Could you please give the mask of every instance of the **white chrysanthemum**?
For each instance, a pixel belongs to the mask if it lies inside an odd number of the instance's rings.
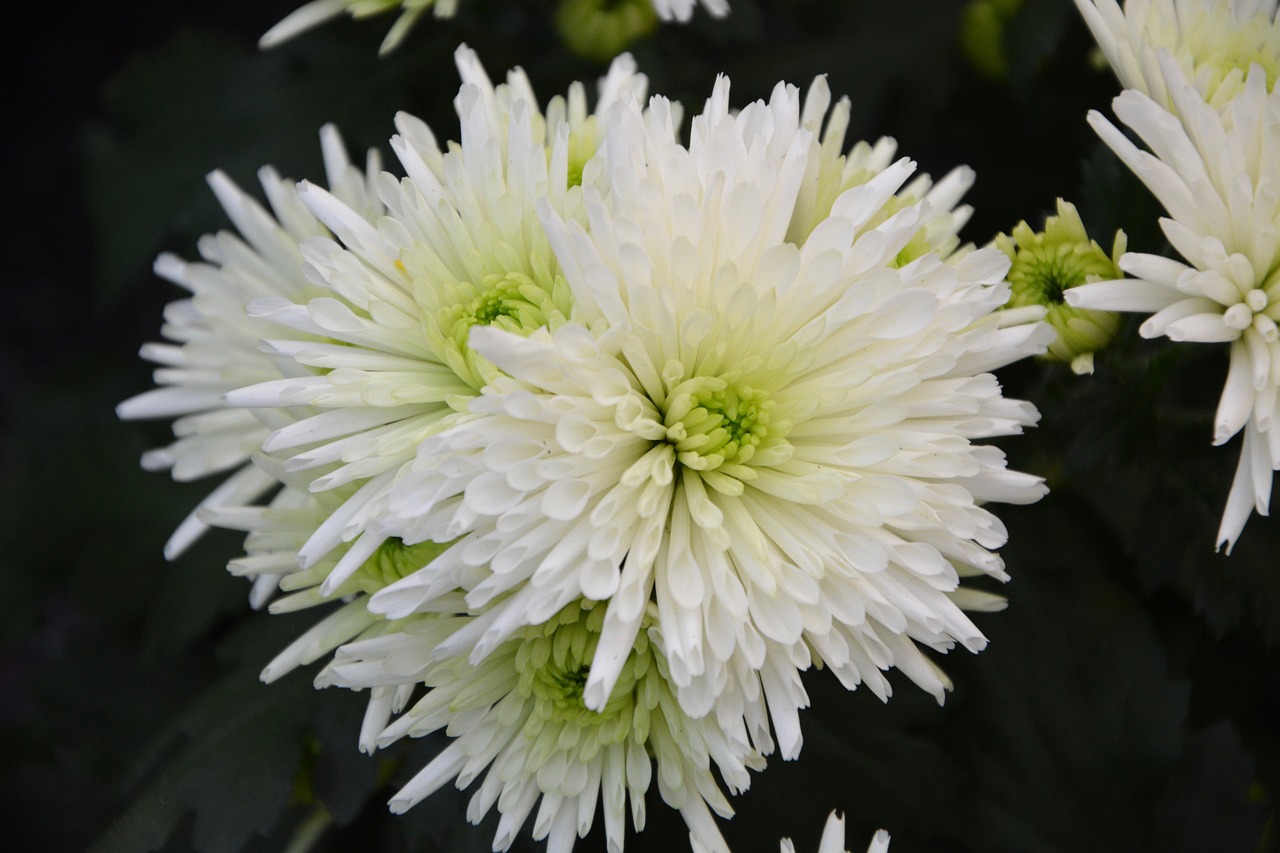
[[[384,54],[395,49],[403,40],[413,26],[427,10],[431,8],[436,18],[451,17],[456,13],[458,0],[312,0],[288,15],[264,34],[258,43],[261,48],[270,48],[290,39],[318,25],[345,13],[357,19],[401,9],[401,13],[382,42],[379,52]]]
[[[1156,55],[1161,48],[1170,52],[1196,89],[1214,108],[1223,108],[1243,87],[1249,66],[1260,63],[1268,77],[1268,88],[1273,88],[1280,73],[1280,20],[1277,0],[1128,0],[1122,10],[1117,0],[1075,0],[1082,15],[1124,88],[1142,91],[1168,110],[1175,107]]]
[[[1119,311],[1156,312],[1139,329],[1144,337],[1168,336],[1171,340],[1230,343],[1230,367],[1215,419],[1214,444],[1223,444],[1243,429],[1243,450],[1218,535],[1218,546],[1233,547],[1252,511],[1267,515],[1273,470],[1280,469],[1280,430],[1274,429],[1280,383],[1280,344],[1276,330],[1280,317],[1280,89],[1268,93],[1265,69],[1254,65],[1240,94],[1221,113],[1205,102],[1167,53],[1159,58],[1179,119],[1139,92],[1128,90],[1114,100],[1114,113],[1146,143],[1151,153],[1141,150],[1096,111],[1088,117],[1096,131],[1161,202],[1170,217],[1161,220],[1162,230],[1186,263],[1148,254],[1130,253],[1120,258],[1121,269],[1138,279],[1086,285],[1066,292],[1069,305]]]
[[[473,665],[462,656],[442,658],[432,650],[478,617],[424,615],[409,619],[385,635],[344,645],[317,679],[317,684],[392,691],[422,683],[430,691],[376,739],[384,746],[405,735],[420,736],[443,730],[454,740],[391,799],[391,809],[401,813],[452,781],[461,789],[484,777],[470,802],[467,819],[478,824],[495,804],[501,814],[493,850],[506,850],[537,805],[533,837],[548,838],[548,853],[566,853],[593,825],[598,803],[602,806],[608,850],[622,851],[628,800],[635,830],[645,826],[645,795],[655,777],[662,800],[681,812],[694,837],[709,851],[728,851],[711,813],[730,818],[733,812],[716,779],[716,773],[734,793],[749,786],[748,769],[761,769],[764,761],[750,745],[740,716],[690,718],[674,697],[658,640],[641,630],[619,664],[619,676],[601,707],[589,710],[584,703],[584,687],[604,623],[603,605],[574,601],[540,625],[515,632],[483,661]],[[649,603],[642,624],[656,620],[656,607]]]
[[[873,144],[860,140],[846,152],[844,148],[851,107],[849,99],[844,96],[831,108],[831,94],[825,76],[818,76],[811,85],[799,116],[799,125],[813,134],[815,151],[810,158],[786,240],[800,245],[828,217],[837,198],[849,189],[866,183],[894,164],[897,144],[892,138],[882,137]],[[935,252],[947,259],[959,248],[958,233],[971,216],[972,208],[958,202],[973,184],[974,174],[972,168],[961,166],[954,169],[935,185],[927,174],[918,175],[898,191],[879,213],[880,221],[924,199],[928,201],[928,215],[911,240],[894,261],[898,266],[927,253]]]
[[[188,263],[169,253],[158,257],[155,272],[191,292],[192,297],[168,304],[162,333],[172,343],[144,345],[141,356],[162,366],[154,374],[159,387],[123,402],[116,411],[124,419],[178,417],[174,424],[176,442],[145,454],[142,466],[155,470],[169,469],[176,480],[192,480],[238,468],[177,529],[165,547],[166,557],[175,558],[208,527],[196,517],[201,508],[246,505],[265,493],[276,481],[249,463],[250,455],[260,449],[267,432],[253,412],[224,408],[222,395],[240,386],[283,376],[279,364],[259,349],[259,339],[278,331],[270,323],[245,315],[245,304],[260,297],[306,298],[320,292],[303,276],[299,242],[328,232],[299,200],[294,185],[266,167],[258,174],[272,210],[266,210],[219,171],[211,174],[208,182],[240,234],[225,232],[203,237],[198,246],[204,262]],[[327,126],[320,132],[329,185],[358,217],[375,217],[381,209],[369,185],[379,166],[372,151],[365,174],[352,166],[335,128]]]
[[[306,273],[326,294],[306,301],[287,298],[258,299],[249,306],[249,315],[279,324],[264,346],[275,357],[295,363],[294,375],[237,389],[226,395],[229,405],[256,408],[308,407],[311,413],[275,429],[262,445],[292,474],[316,473],[308,488],[318,491],[361,484],[315,531],[299,551],[305,569],[312,567],[338,546],[347,527],[358,526],[423,439],[448,425],[459,407],[489,381],[496,369],[466,346],[468,329],[485,324],[519,334],[561,324],[572,312],[572,298],[534,210],[539,201],[573,222],[583,217],[579,183],[584,163],[596,150],[598,129],[579,84],[541,113],[524,73],[512,71],[506,85],[493,88],[473,52],[464,46],[456,53],[463,84],[455,103],[462,122],[461,143],[444,154],[426,125],[402,113],[392,145],[409,176],[401,181],[384,172],[376,182],[388,214],[372,224],[335,196],[309,184],[299,190],[303,201],[341,240],[313,239],[302,245]],[[631,87],[644,91],[645,79],[623,55],[601,82],[601,109]],[[349,548],[321,589],[330,594],[376,550],[382,540],[367,536]]]
[[[864,681],[882,698],[890,692],[881,671],[895,666],[940,699],[949,683],[916,643],[944,652],[956,642],[976,651],[986,642],[961,608],[991,606],[1000,599],[958,588],[962,575],[1006,576],[994,549],[1005,542],[1005,530],[983,501],[1032,502],[1045,492],[1039,479],[1006,470],[1002,452],[971,440],[1017,433],[1038,416],[1028,403],[1003,399],[990,369],[1043,349],[1053,333],[1041,324],[1000,329],[1008,259],[996,249],[973,252],[951,264],[930,253],[898,269],[893,262],[930,214],[922,201],[871,227],[914,168],[904,159],[842,196],[801,247],[784,241],[812,151],[809,131],[790,132],[801,105],[793,87],[734,116],[721,78],[686,147],[677,143],[666,102],[655,98],[646,118],[635,101],[612,110],[605,142],[608,197],[586,189],[589,230],[543,204],[541,212],[577,306],[578,322],[523,337],[490,328],[472,329],[471,346],[505,372],[470,402],[471,420],[422,444],[417,462],[397,481],[382,525],[407,541],[462,539],[430,567],[376,594],[371,608],[397,617],[433,607],[435,597],[461,586],[486,617],[445,644],[448,652],[472,648],[477,662],[525,625],[539,623],[580,597],[609,601],[602,636],[585,688],[588,707],[603,708],[652,603],[682,706],[695,717],[731,704],[747,715],[764,696],[785,758],[799,754],[798,708],[808,704],[798,673],[816,662],[829,666],[850,689]]]
[[[723,17],[729,13],[730,7],[728,0],[653,0],[654,9],[663,20],[676,20],[682,22],[686,22],[690,20],[696,7],[700,5],[715,17]]]
[[[378,53],[385,54],[399,46],[412,27],[427,10],[431,8],[436,18],[451,17],[456,13],[458,0],[312,0],[288,15],[264,34],[258,42],[262,49],[273,47],[321,24],[345,13],[357,19],[401,9],[401,13],[382,42]],[[728,0],[652,0],[654,11],[664,20],[690,21],[697,5],[702,5],[712,16],[721,17],[727,15],[730,9]]]

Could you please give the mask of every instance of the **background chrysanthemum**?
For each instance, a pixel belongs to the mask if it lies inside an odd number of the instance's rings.
[[[1221,109],[1242,89],[1251,64],[1260,64],[1272,88],[1280,74],[1280,5],[1274,0],[1126,0],[1122,7],[1118,0],[1076,0],[1076,4],[1123,87],[1143,92],[1167,109],[1174,109],[1175,102],[1157,58],[1159,50],[1169,51],[1197,91],[1213,106]]]
[[[1037,418],[1031,405],[1004,399],[988,370],[1044,348],[1047,329],[1034,325],[1003,328],[994,312],[1007,298],[1007,259],[997,250],[974,252],[949,265],[932,252],[900,267],[895,261],[929,217],[927,201],[878,217],[913,170],[905,159],[840,197],[801,247],[785,240],[813,151],[810,131],[796,128],[801,99],[793,86],[731,114],[727,80],[720,79],[685,148],[661,98],[643,115],[635,100],[611,110],[605,143],[608,197],[587,187],[588,226],[570,223],[544,204],[542,216],[576,302],[578,321],[522,338],[494,329],[473,329],[470,344],[505,371],[468,405],[468,421],[421,444],[418,461],[393,486],[387,532],[412,541],[461,539],[435,564],[374,596],[373,609],[404,617],[458,585],[486,616],[444,646],[479,661],[524,625],[536,624],[580,597],[609,601],[599,646],[585,687],[587,707],[602,708],[651,603],[681,703],[695,717],[729,705],[748,717],[761,752],[773,747],[760,707],[766,702],[784,758],[798,755],[801,737],[797,711],[809,703],[798,673],[821,662],[851,688],[865,681],[883,699],[891,690],[881,671],[895,666],[940,699],[949,682],[915,643],[943,652],[958,642],[975,651],[986,642],[961,607],[993,607],[1000,599],[958,587],[961,575],[1005,576],[996,549],[1005,530],[983,501],[1033,502],[1045,492],[1037,478],[1005,470],[1003,453],[972,440],[1016,433]]]
[[[400,14],[383,40],[379,52],[384,54],[394,50],[399,46],[419,19],[430,9],[437,18],[452,17],[457,11],[459,0],[312,0],[291,13],[276,24],[261,37],[259,45],[264,48],[273,47],[327,21],[345,14],[357,19],[401,9]],[[695,10],[700,6],[713,16],[720,17],[729,14],[729,0],[646,0],[651,3],[653,10],[661,20],[686,22],[691,19]]]
[[[1143,151],[1096,111],[1088,119],[1103,139],[1154,194],[1170,216],[1159,221],[1163,232],[1185,263],[1153,254],[1131,253],[1121,257],[1120,266],[1137,280],[1097,283],[1067,292],[1068,304],[1089,308],[1153,313],[1139,329],[1144,337],[1168,336],[1171,340],[1230,344],[1230,365],[1212,428],[1214,444],[1222,444],[1244,431],[1239,464],[1216,539],[1229,553],[1253,511],[1267,515],[1274,470],[1280,468],[1280,431],[1273,429],[1280,386],[1280,346],[1276,323],[1280,318],[1280,91],[1269,89],[1266,70],[1254,64],[1241,91],[1221,112],[1203,98],[1168,53],[1158,56],[1177,117],[1140,92],[1128,90],[1114,100],[1115,113],[1151,150]]]
[[[603,630],[604,608],[592,601],[570,603],[543,623],[517,631],[482,661],[474,665],[461,656],[443,657],[436,652],[441,643],[478,617],[471,615],[421,615],[404,620],[381,636],[344,645],[317,679],[317,684],[399,691],[422,684],[428,692],[377,738],[385,746],[406,735],[417,737],[445,730],[453,741],[392,798],[391,810],[402,813],[453,781],[461,790],[482,779],[471,800],[466,817],[477,825],[495,805],[501,815],[492,849],[507,850],[536,807],[532,831],[535,840],[547,839],[550,853],[566,853],[590,831],[600,807],[609,851],[623,850],[627,813],[637,832],[646,826],[646,793],[654,782],[663,801],[680,811],[694,837],[708,851],[729,851],[711,813],[730,818],[734,811],[720,789],[719,777],[735,794],[749,787],[748,769],[760,769],[764,762],[750,745],[741,719],[719,714],[693,719],[680,708],[669,682],[666,661],[656,638],[641,632],[623,659],[620,676],[602,707],[589,709],[584,702],[584,683]],[[655,618],[653,604],[645,621]]]
[[[227,409],[222,398],[229,392],[248,384],[282,378],[289,370],[259,348],[260,339],[279,332],[270,322],[246,314],[247,303],[259,298],[304,299],[322,292],[303,275],[299,243],[329,232],[299,199],[294,183],[267,167],[258,173],[270,207],[269,211],[220,172],[210,174],[209,184],[239,233],[224,231],[201,238],[201,262],[187,262],[170,253],[159,256],[154,267],[158,274],[191,292],[192,296],[167,306],[163,334],[171,342],[146,344],[141,356],[161,366],[153,375],[159,387],[121,402],[116,414],[125,419],[178,417],[174,422],[175,442],[145,454],[142,466],[151,470],[170,470],[175,479],[187,480],[236,471],[208,495],[171,536],[164,551],[171,560],[184,551],[208,527],[199,517],[200,509],[248,505],[271,489],[277,481],[248,462],[270,432],[252,410]],[[352,166],[335,128],[327,126],[320,133],[328,180],[335,197],[343,198],[354,216],[373,219],[382,209],[371,184],[380,164],[373,151],[363,172]],[[256,602],[270,594],[270,580],[255,588]]]
[[[258,299],[249,305],[250,316],[268,319],[282,329],[265,343],[273,356],[296,364],[293,375],[232,390],[226,395],[230,406],[304,409],[302,415],[277,427],[262,444],[291,473],[312,472],[309,488],[316,491],[359,485],[300,548],[300,558],[309,569],[357,530],[425,438],[449,425],[496,372],[466,345],[472,326],[493,325],[518,334],[561,324],[573,313],[572,299],[533,208],[542,201],[572,220],[582,216],[579,182],[598,141],[597,116],[588,113],[580,84],[540,112],[526,76],[514,70],[504,85],[493,87],[474,53],[463,46],[456,57],[464,82],[455,103],[462,123],[460,143],[443,152],[427,125],[405,114],[396,117],[400,134],[391,143],[408,175],[401,181],[384,172],[377,185],[388,214],[371,223],[332,194],[307,184],[299,195],[338,238],[309,240],[302,247],[306,274],[325,294],[311,299]],[[634,86],[642,91],[646,81],[627,55],[616,60],[600,87],[599,111]],[[321,588],[330,594],[380,546],[381,538],[367,535],[348,549]]]

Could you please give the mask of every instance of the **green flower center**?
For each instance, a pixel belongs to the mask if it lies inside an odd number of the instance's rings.
[[[718,377],[695,377],[679,384],[668,397],[664,415],[667,441],[673,445],[680,463],[696,470],[711,470],[727,463],[745,464],[754,456],[758,448],[771,438],[781,438],[781,430],[771,431],[773,402],[764,391],[740,382],[730,382]]]
[[[572,297],[566,281],[559,275],[534,265],[534,275],[518,272],[487,275],[478,282],[440,283],[431,296],[437,307],[433,310],[427,309],[424,318],[426,333],[439,357],[464,381],[478,392],[499,372],[495,367],[469,347],[468,336],[473,326],[490,326],[523,336],[543,327],[553,329],[564,323],[572,310]]]
[[[382,544],[356,571],[348,583],[354,583],[360,591],[371,595],[426,566],[447,549],[452,543],[442,544],[429,541],[407,546],[400,538],[391,538]]]
[[[521,695],[533,698],[535,725],[540,729],[545,723],[554,722],[577,728],[588,727],[607,742],[620,742],[629,738],[644,744],[648,734],[649,715],[657,707],[660,675],[647,634],[642,628],[603,711],[597,712],[587,708],[583,699],[591,662],[597,647],[606,609],[605,604],[584,600],[566,607],[545,624],[524,629],[524,638],[516,652],[515,661]]]
[[[1035,304],[1062,304],[1064,291],[1086,282],[1090,274],[1101,276],[1108,275],[1112,268],[1111,260],[1104,255],[1090,251],[1090,246],[1063,245],[1038,247],[1018,252],[1009,273],[1009,280],[1015,292],[1025,291]]]

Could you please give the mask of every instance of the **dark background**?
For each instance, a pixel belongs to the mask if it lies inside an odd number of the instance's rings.
[[[265,162],[294,177],[319,177],[318,126],[337,121],[352,151],[384,145],[400,108],[425,117],[442,139],[455,136],[453,48],[462,40],[476,48],[494,79],[522,64],[542,98],[603,73],[603,64],[567,55],[551,23],[551,0],[466,0],[454,21],[423,20],[396,54],[379,60],[375,51],[392,18],[334,22],[268,54],[257,51],[256,37],[295,7],[295,0],[132,1],[34,8],[34,24],[9,24],[17,58],[2,159],[7,202],[0,321],[0,603],[0,800],[9,850],[281,850],[322,806],[334,820],[312,850],[488,850],[494,826],[463,826],[466,795],[444,790],[400,819],[386,814],[385,799],[441,745],[414,741],[368,759],[354,749],[363,696],[310,688],[311,669],[263,687],[256,672],[315,616],[270,617],[247,610],[247,586],[221,569],[239,546],[232,534],[213,534],[172,565],[159,556],[164,538],[211,484],[179,484],[137,468],[142,450],[167,442],[166,424],[119,424],[113,406],[151,384],[137,347],[158,337],[162,306],[181,294],[149,271],[162,249],[193,257],[197,235],[227,226],[203,180],[216,167],[249,188]],[[723,830],[736,851],[774,850],[781,834],[812,851],[830,809],[847,813],[850,850],[861,850],[877,826],[893,832],[892,851],[1256,851],[1272,849],[1280,764],[1280,524],[1254,517],[1231,558],[1213,554],[1213,537],[1239,447],[1210,448],[1210,421],[1226,367],[1223,349],[1138,340],[1131,317],[1091,378],[1075,378],[1064,366],[1027,362],[1002,374],[1010,394],[1034,400],[1044,415],[1038,431],[1005,444],[1015,466],[1047,477],[1054,492],[1035,507],[998,509],[1010,529],[1008,611],[976,617],[992,645],[978,657],[958,652],[940,661],[957,685],[942,709],[899,675],[889,704],[810,672],[803,757],[759,773]],[[1088,61],[1091,43],[1069,0],[1029,0],[997,35],[1007,55],[1007,75],[982,75],[959,48],[967,4],[958,0],[736,0],[729,19],[666,27],[632,48],[652,87],[698,110],[719,71],[731,76],[735,103],[765,96],[779,78],[804,86],[819,72],[855,103],[849,141],[888,134],[935,176],[965,162],[978,171],[967,239],[982,244],[1025,217],[1038,226],[1058,195],[1074,200],[1100,243],[1123,225],[1134,248],[1161,251],[1154,203],[1096,142],[1083,119],[1088,108],[1106,109],[1116,83]],[[653,791],[647,829],[627,842],[634,851],[682,849],[686,830]],[[603,849],[597,834],[578,848]]]

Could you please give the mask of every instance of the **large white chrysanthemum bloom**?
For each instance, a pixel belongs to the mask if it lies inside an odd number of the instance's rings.
[[[849,689],[864,681],[881,698],[891,690],[881,671],[895,666],[940,699],[949,682],[916,644],[944,652],[957,642],[976,651],[986,642],[962,609],[997,605],[999,598],[959,588],[963,575],[1006,576],[996,549],[1007,534],[985,501],[1032,502],[1045,493],[1040,479],[1006,470],[1003,453],[973,440],[1018,433],[1038,417],[1032,405],[1005,399],[989,370],[1045,348],[1053,332],[1040,324],[1002,328],[1008,260],[998,249],[974,251],[949,264],[932,252],[898,268],[896,258],[931,214],[921,201],[879,222],[880,213],[913,170],[904,159],[842,196],[800,247],[785,240],[812,151],[812,135],[785,118],[801,111],[795,88],[733,114],[721,78],[686,147],[675,141],[671,112],[655,97],[646,116],[634,100],[612,109],[604,143],[607,197],[587,187],[588,225],[570,222],[545,203],[540,211],[576,304],[577,322],[524,337],[493,328],[473,328],[470,344],[503,371],[469,406],[470,420],[422,443],[418,461],[397,480],[381,524],[408,542],[461,540],[430,567],[377,593],[370,607],[394,617],[437,608],[434,599],[460,586],[484,616],[446,643],[443,652],[470,650],[478,662],[526,625],[538,624],[580,597],[609,602],[585,689],[587,707],[604,708],[651,607],[682,705],[694,717],[732,706],[751,717],[755,742],[767,753],[768,726],[755,710],[766,700],[784,757],[799,754],[798,710],[808,704],[798,673],[816,663],[830,667]]]
[[[197,516],[203,508],[248,505],[275,485],[274,479],[248,462],[269,433],[253,412],[223,407],[222,395],[244,385],[282,377],[281,363],[259,349],[259,340],[280,331],[269,322],[245,315],[246,304],[263,296],[303,300],[321,291],[303,276],[300,242],[329,232],[299,200],[293,181],[282,180],[269,166],[258,173],[271,208],[267,210],[220,172],[211,173],[208,182],[240,234],[226,231],[203,237],[198,245],[203,262],[187,262],[169,253],[158,257],[155,272],[191,292],[191,297],[168,304],[162,333],[170,342],[144,345],[141,356],[161,366],[154,376],[159,387],[123,402],[116,411],[122,419],[174,418],[175,443],[145,454],[143,467],[156,470],[169,469],[176,480],[191,480],[235,469],[176,530],[164,548],[167,558],[177,557],[208,527]],[[370,184],[380,165],[373,151],[363,174],[351,164],[335,128],[327,125],[321,132],[322,149],[331,191],[359,218],[373,218],[382,210]]]
[[[1215,108],[1222,108],[1243,88],[1247,71],[1253,63],[1261,65],[1268,78],[1268,88],[1273,88],[1280,73],[1280,20],[1277,0],[1127,0],[1122,9],[1117,0],[1075,0],[1078,8],[1124,88],[1142,91],[1168,110],[1175,107],[1156,54],[1161,48],[1169,52],[1201,95]]]
[[[637,635],[620,662],[618,677],[600,708],[585,706],[584,685],[604,629],[604,606],[586,601],[571,603],[540,624],[514,632],[479,664],[434,653],[441,642],[483,616],[423,615],[399,623],[394,631],[343,646],[317,679],[317,684],[392,691],[423,684],[429,692],[378,736],[379,745],[444,730],[454,740],[391,799],[392,810],[401,813],[452,781],[461,789],[484,777],[469,804],[467,819],[478,824],[495,804],[501,814],[493,849],[506,851],[535,807],[534,839],[548,838],[548,853],[567,853],[592,827],[599,802],[609,851],[622,851],[628,802],[636,831],[645,826],[645,794],[655,780],[662,800],[680,811],[695,838],[707,851],[728,851],[711,813],[729,818],[734,811],[718,786],[717,774],[733,793],[749,786],[748,769],[761,769],[764,759],[751,747],[741,718],[728,715],[691,718],[672,693],[664,655],[646,630]],[[656,606],[649,603],[641,624],[657,621]]]
[[[1273,471],[1280,468],[1280,431],[1274,428],[1280,384],[1280,343],[1276,329],[1280,318],[1280,90],[1268,89],[1267,71],[1253,65],[1241,91],[1222,112],[1204,100],[1171,56],[1163,52],[1159,59],[1178,118],[1138,91],[1124,91],[1113,103],[1115,114],[1145,142],[1151,152],[1141,150],[1101,115],[1093,111],[1088,120],[1103,139],[1159,199],[1170,217],[1160,220],[1164,234],[1186,262],[1132,252],[1121,257],[1120,268],[1138,279],[1090,284],[1066,292],[1069,305],[1106,310],[1155,312],[1139,329],[1144,337],[1166,336],[1173,340],[1230,344],[1230,367],[1215,418],[1214,443],[1221,445],[1243,430],[1243,448],[1218,535],[1218,546],[1226,545],[1229,553],[1253,510],[1267,515]]]
[[[299,196],[338,239],[312,239],[302,245],[306,274],[325,294],[308,300],[284,297],[257,299],[249,305],[249,316],[272,321],[279,329],[263,345],[274,357],[293,363],[293,375],[232,390],[226,397],[229,405],[254,408],[305,408],[303,415],[275,429],[262,444],[292,474],[315,473],[308,488],[315,491],[360,485],[313,533],[299,551],[304,568],[311,568],[342,543],[344,531],[362,521],[424,438],[444,428],[497,371],[466,344],[470,328],[487,325],[518,335],[561,324],[573,313],[571,294],[534,210],[540,202],[572,222],[582,218],[581,170],[598,145],[598,118],[587,113],[584,89],[576,84],[566,98],[554,98],[543,115],[523,72],[513,71],[504,86],[493,87],[472,51],[463,46],[456,55],[464,82],[455,103],[461,120],[461,143],[443,153],[427,125],[402,113],[392,146],[408,174],[402,181],[383,173],[376,184],[388,214],[371,223],[338,197],[310,184],[302,186]],[[646,86],[629,56],[622,56],[601,82],[600,108],[608,107],[621,93]],[[365,537],[348,548],[321,589],[332,594],[380,546],[381,538]]]
[[[259,46],[264,49],[276,46],[310,29],[345,13],[357,19],[401,9],[401,13],[382,42],[378,53],[386,54],[400,45],[410,30],[427,10],[431,8],[436,18],[451,17],[457,12],[458,0],[312,0],[288,15],[265,33],[259,40]],[[662,20],[686,22],[691,19],[695,8],[701,4],[712,16],[721,17],[729,13],[729,0],[652,0],[653,8]]]

